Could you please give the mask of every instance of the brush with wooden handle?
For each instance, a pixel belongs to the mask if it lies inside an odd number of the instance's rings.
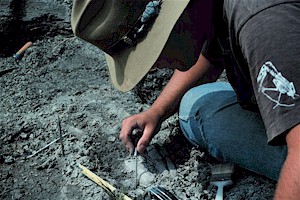
[[[24,54],[24,53],[32,44],[32,42],[31,41],[27,42],[21,49],[19,49],[17,53],[12,56],[17,60],[20,60]]]
[[[225,163],[227,164],[219,164],[212,167],[212,172],[211,181],[210,179],[211,184],[218,187],[216,196],[215,200],[223,200],[223,191],[224,187],[229,185],[233,184],[231,177],[234,170],[234,165],[230,163]]]

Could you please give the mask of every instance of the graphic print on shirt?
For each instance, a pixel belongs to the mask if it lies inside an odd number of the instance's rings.
[[[258,88],[258,92],[260,92],[264,94],[268,99],[275,103],[274,107],[273,105],[273,109],[274,109],[279,106],[284,107],[291,107],[295,105],[293,100],[297,97],[299,96],[296,92],[293,82],[288,81],[276,68],[270,61],[268,61],[264,63],[264,64],[261,68],[259,73],[257,77]],[[272,82],[266,80],[268,79],[272,79]]]

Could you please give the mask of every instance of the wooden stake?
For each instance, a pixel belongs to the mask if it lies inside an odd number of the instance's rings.
[[[60,141],[62,153],[63,156],[65,156],[65,154],[63,140],[62,132],[61,127],[61,122],[58,114],[57,116],[58,120],[57,124],[58,128]]]
[[[117,191],[117,189],[107,182],[95,174],[85,167],[80,164],[78,164],[81,169],[82,169],[82,173],[85,175],[100,186],[105,190],[111,195],[112,195],[117,198],[121,197],[120,199],[127,200],[132,200],[132,199],[124,194]]]

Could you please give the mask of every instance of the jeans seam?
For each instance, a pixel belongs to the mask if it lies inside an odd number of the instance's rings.
[[[202,118],[198,119],[197,120],[197,116],[194,117],[195,121],[198,121],[199,119],[199,126],[200,124],[199,128],[198,128],[202,139],[207,146],[209,145],[207,140],[204,134],[203,127],[203,119]]]

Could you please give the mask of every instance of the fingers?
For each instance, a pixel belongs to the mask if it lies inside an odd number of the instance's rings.
[[[150,142],[152,138],[158,129],[160,129],[156,127],[159,126],[158,123],[157,117],[150,115],[146,113],[139,113],[141,114],[134,115],[123,120],[120,135],[120,139],[124,145],[132,155],[134,152],[135,144],[136,146],[138,151],[141,155],[143,153]],[[134,133],[134,131],[140,132],[142,136],[137,136]],[[141,138],[137,141],[132,141],[133,139],[131,138]],[[134,137],[130,137],[134,135],[135,135]]]
[[[154,127],[150,126],[146,126],[143,132],[143,134],[139,141],[138,141],[137,145],[137,149],[140,154],[143,154],[146,148],[149,144],[154,134]]]
[[[132,131],[136,125],[135,122],[133,125],[133,122],[127,119],[126,119],[122,121],[122,126],[119,138],[121,138],[120,139],[128,151],[132,154],[134,153],[134,148],[135,148],[131,140],[130,136],[132,132]]]

